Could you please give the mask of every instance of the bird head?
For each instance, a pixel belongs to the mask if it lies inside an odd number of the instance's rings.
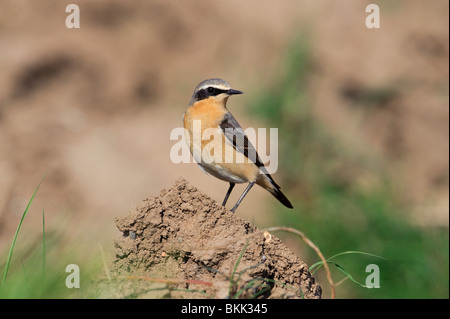
[[[217,78],[205,80],[198,84],[194,91],[193,95],[191,99],[190,106],[199,101],[207,99],[211,99],[216,102],[221,104],[225,104],[228,99],[231,95],[242,94],[243,92],[238,90],[232,89],[231,85],[227,81]]]

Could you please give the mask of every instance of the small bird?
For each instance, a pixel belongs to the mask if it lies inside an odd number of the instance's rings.
[[[188,107],[183,116],[184,127],[187,133],[185,138],[192,155],[202,170],[230,184],[222,205],[224,207],[236,183],[249,183],[245,190],[231,210],[234,214],[239,205],[255,183],[267,190],[284,205],[289,208],[294,208],[290,202],[282,192],[268,172],[255,149],[239,124],[226,107],[227,99],[232,95],[242,94],[243,92],[233,89],[227,81],[217,78],[205,80],[198,84],[194,91]],[[206,129],[215,136],[221,137],[212,140],[194,139],[195,131],[194,127],[196,123],[200,123],[202,136]],[[207,152],[201,152],[209,143],[213,143],[214,152],[219,151],[220,159]],[[231,161],[226,159],[224,154],[233,154],[233,159],[243,155],[246,161]]]

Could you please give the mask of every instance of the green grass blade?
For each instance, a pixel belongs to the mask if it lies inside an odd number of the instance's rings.
[[[44,175],[34,192],[23,214],[22,215],[21,219],[15,233],[8,255],[5,268],[3,274],[1,287],[2,287],[6,284],[5,283],[9,268],[13,252],[18,235],[19,232],[23,222],[31,205],[38,190],[45,177],[45,175]]]
[[[230,278],[229,295],[231,296],[233,289],[234,286],[236,281],[235,282],[234,276],[237,270],[239,264],[247,248],[249,242],[249,238],[247,238],[246,242],[235,264],[232,272]]]
[[[327,263],[328,262],[337,257],[342,255],[351,254],[361,254],[365,255],[382,259],[386,260],[386,258],[381,256],[366,252],[360,251],[346,251],[339,253],[327,259]],[[310,266],[309,270],[313,275],[322,265],[323,267],[323,263],[322,261],[318,261],[320,262],[317,262],[311,266]]]
[[[319,267],[323,265],[323,262],[321,261],[319,261],[310,266],[309,271],[312,275],[314,275],[316,271],[317,271]],[[317,268],[317,269],[314,268],[318,267]]]
[[[247,239],[247,240],[234,266],[231,276],[231,281],[234,281],[234,276],[237,270],[239,264],[245,252],[249,242],[249,239]]]
[[[387,258],[381,256],[366,252],[360,251],[346,251],[339,253],[327,259],[329,260],[334,259],[336,257],[347,254],[361,254],[365,255],[382,259],[386,260]]]
[[[248,267],[239,272],[238,278],[237,278],[236,282],[239,282],[243,274],[247,271],[255,268],[263,264],[264,264],[265,260],[265,259],[260,262],[254,265]]]
[[[333,264],[350,279],[350,280],[364,288],[367,288],[367,286],[361,283],[354,279],[352,275],[341,266],[338,264],[334,262],[328,262],[332,264]]]
[[[239,289],[233,297],[232,299],[238,299],[242,293],[243,293],[250,288],[254,286],[254,285],[257,281],[264,282],[265,282],[266,279],[264,278],[254,278],[248,282],[243,286]]]
[[[43,228],[43,256],[42,267],[42,271],[45,272],[46,258],[46,246],[45,229],[45,213],[43,208],[42,222]]]
[[[249,298],[254,299],[255,299],[259,296],[265,293],[271,289],[271,287],[267,285],[263,286],[263,283],[261,283],[261,284],[255,287],[255,289],[261,287],[262,287],[261,289],[252,296]]]
[[[302,290],[301,285],[299,287],[299,291],[301,298],[301,299],[305,299],[305,296]]]

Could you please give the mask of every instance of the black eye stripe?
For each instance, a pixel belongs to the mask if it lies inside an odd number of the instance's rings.
[[[222,93],[224,93],[228,90],[225,90],[213,87],[209,87],[206,89],[208,93],[210,96],[214,96],[218,95]]]
[[[222,93],[228,92],[225,90],[213,87],[207,87],[207,88],[199,90],[196,94],[196,98],[198,101],[204,99],[205,99],[211,96],[216,96]]]
[[[205,91],[206,90],[201,89],[203,90],[199,90],[196,94],[195,97],[198,101],[204,99],[208,98],[207,97],[207,95]]]

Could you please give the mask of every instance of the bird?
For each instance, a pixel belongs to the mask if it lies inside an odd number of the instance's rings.
[[[271,176],[262,162],[256,150],[233,115],[227,110],[227,103],[229,96],[243,94],[243,92],[232,88],[228,82],[217,77],[200,82],[195,88],[188,106],[183,116],[185,132],[185,140],[194,159],[203,171],[230,184],[221,206],[225,206],[232,191],[236,184],[249,183],[231,210],[234,214],[244,198],[255,184],[267,190],[285,206],[289,208],[293,208],[292,204],[282,192]],[[217,138],[210,140],[195,138],[196,127],[199,123],[202,136],[207,129],[209,134]],[[203,151],[209,142],[213,145],[214,155]],[[244,156],[245,161],[229,160],[224,154],[233,155],[232,159]]]

